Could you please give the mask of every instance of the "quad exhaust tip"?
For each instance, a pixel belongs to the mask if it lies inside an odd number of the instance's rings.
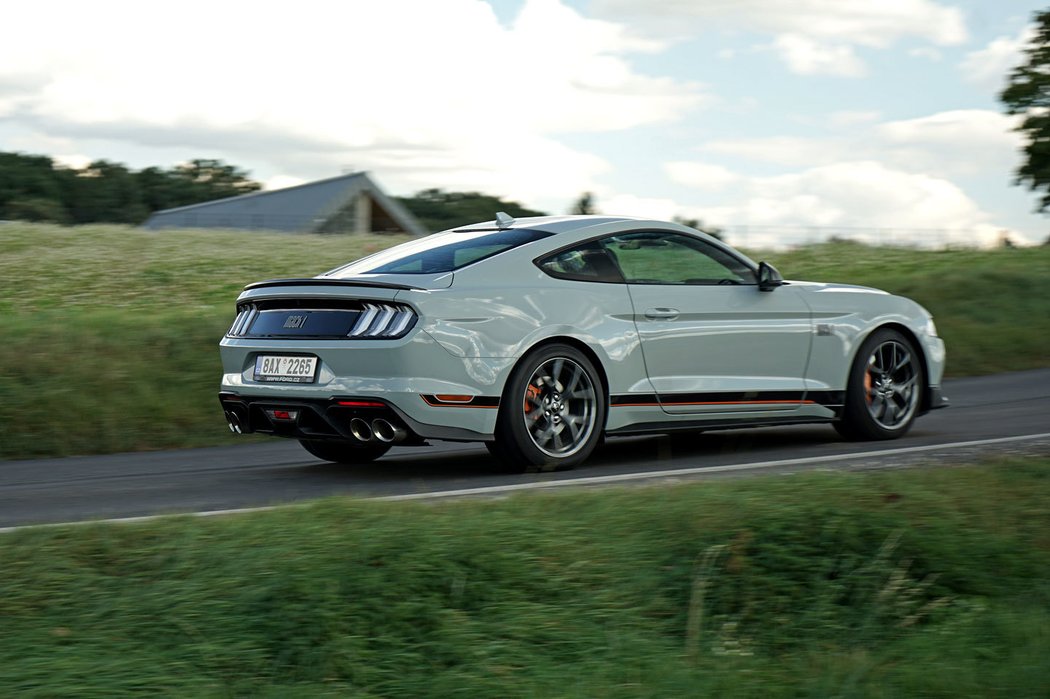
[[[407,431],[385,419],[375,419],[371,423],[361,418],[352,418],[349,424],[349,429],[354,438],[362,442],[378,441],[384,443],[391,443],[403,441],[407,436]]]
[[[224,411],[228,426],[231,432],[239,434],[243,432],[241,421],[237,413],[231,410]]]
[[[396,426],[390,422],[384,419],[377,419],[372,422],[371,428],[375,438],[381,442],[390,443],[401,441],[407,436],[407,432],[402,428]]]
[[[373,431],[368,422],[360,418],[352,418],[349,424],[351,434],[360,441],[365,442],[370,442],[373,438]]]

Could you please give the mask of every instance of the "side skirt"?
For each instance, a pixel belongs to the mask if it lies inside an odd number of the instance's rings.
[[[681,431],[704,430],[726,430],[730,429],[807,424],[832,424],[836,418],[769,417],[771,418],[752,418],[737,420],[728,419],[724,420],[698,420],[636,423],[605,432],[607,436],[626,436],[652,434],[660,434]]]

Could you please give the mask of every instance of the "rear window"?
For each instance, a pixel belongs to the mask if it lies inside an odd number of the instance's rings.
[[[453,231],[435,234],[388,249],[328,272],[325,276],[340,278],[364,274],[433,274],[453,271],[516,247],[548,237],[552,233],[530,230],[473,230],[459,232]]]

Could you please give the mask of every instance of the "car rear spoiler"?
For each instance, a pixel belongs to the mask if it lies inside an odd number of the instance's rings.
[[[422,287],[396,283],[371,280],[337,279],[326,278],[289,278],[285,279],[274,279],[252,283],[244,287],[245,291],[254,289],[287,286],[345,286],[379,288],[402,290],[422,290]]]

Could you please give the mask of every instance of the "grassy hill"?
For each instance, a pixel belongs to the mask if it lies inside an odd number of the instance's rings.
[[[309,236],[214,231],[151,232],[123,226],[64,227],[11,223],[0,225],[0,316],[3,324],[0,369],[0,459],[231,443],[215,399],[220,373],[217,344],[233,318],[234,298],[246,282],[282,276],[311,276],[404,239],[387,237]],[[926,306],[934,315],[949,352],[948,375],[969,375],[1050,365],[1046,338],[1050,337],[1050,248],[928,251],[865,247],[841,242],[763,256],[790,278],[861,283],[908,295]]]

